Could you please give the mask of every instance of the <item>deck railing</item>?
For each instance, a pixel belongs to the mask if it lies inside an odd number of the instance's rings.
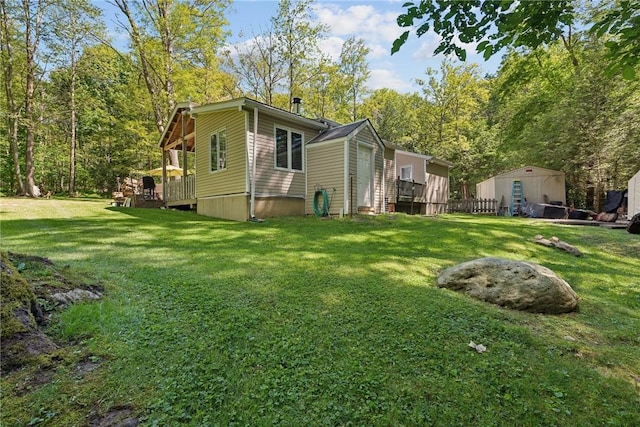
[[[397,198],[396,202],[405,201],[424,202],[425,198],[425,192],[426,186],[423,184],[417,183],[413,181],[402,180],[398,178],[396,181],[396,196]]]
[[[190,175],[186,177],[181,177],[177,180],[166,182],[166,198],[165,202],[169,203],[187,200],[192,200],[196,198],[195,181],[195,175]]]

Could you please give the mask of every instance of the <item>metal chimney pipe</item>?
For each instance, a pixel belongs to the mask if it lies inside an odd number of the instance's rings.
[[[293,98],[294,110],[295,114],[300,115],[301,99],[302,98],[296,97]]]

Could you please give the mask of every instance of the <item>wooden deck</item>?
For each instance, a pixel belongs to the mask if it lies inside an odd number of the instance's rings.
[[[178,180],[166,182],[163,193],[165,198],[165,204],[167,207],[188,206],[191,208],[195,207],[197,203],[195,185],[195,175],[190,175],[185,178],[183,177]]]

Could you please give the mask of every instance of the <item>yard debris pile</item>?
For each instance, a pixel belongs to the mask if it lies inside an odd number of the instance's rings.
[[[528,312],[548,314],[557,314],[571,312],[578,308],[578,297],[569,284],[556,275],[552,270],[534,263],[521,261],[516,261],[493,257],[487,257],[466,262],[449,268],[441,272],[438,277],[438,286],[465,293],[474,298],[504,307]]]
[[[581,257],[583,255],[581,251],[576,247],[566,242],[560,240],[558,237],[554,236],[549,239],[545,239],[543,236],[538,234],[534,238],[535,243],[545,246],[550,247],[554,247],[567,252],[577,257]]]

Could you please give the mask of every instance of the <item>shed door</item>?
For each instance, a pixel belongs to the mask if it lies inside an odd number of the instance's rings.
[[[363,145],[359,145],[357,151],[357,178],[358,206],[367,207],[372,207],[372,188],[373,184],[372,179],[373,176],[372,171],[372,148]]]

